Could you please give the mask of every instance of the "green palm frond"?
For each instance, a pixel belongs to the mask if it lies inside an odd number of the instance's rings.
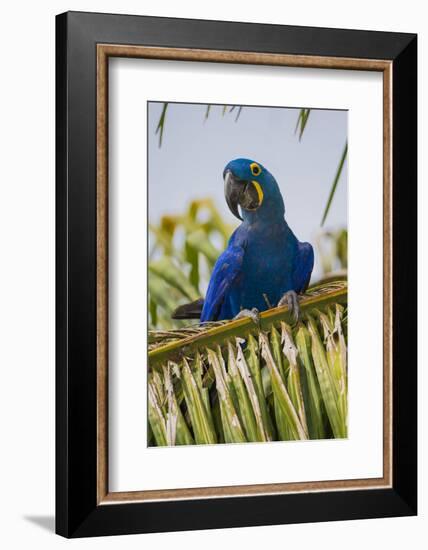
[[[307,123],[311,110],[312,109],[300,109],[295,129],[295,133],[299,132],[299,141],[301,141],[304,131],[306,127]]]
[[[149,331],[149,423],[154,445],[158,446],[331,438],[347,438],[347,362],[346,323],[347,285],[343,280],[311,288],[301,301],[302,319],[296,326],[291,326],[288,307],[275,308],[262,312],[259,327],[250,318],[191,326],[177,330]]]
[[[327,217],[339,180],[342,173],[348,150],[348,142],[346,142],[338,165],[336,171],[334,179],[331,187],[326,206],[325,207],[324,212],[322,217],[321,226],[323,226]]]
[[[162,145],[163,136],[165,124],[166,114],[168,107],[168,102],[164,102],[163,105],[162,110],[156,130],[155,134],[159,134],[159,147],[163,146]]]

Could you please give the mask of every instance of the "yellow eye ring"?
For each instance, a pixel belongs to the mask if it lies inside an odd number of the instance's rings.
[[[250,168],[253,175],[256,176],[260,175],[261,171],[261,169],[259,165],[256,163],[254,162],[250,164]]]

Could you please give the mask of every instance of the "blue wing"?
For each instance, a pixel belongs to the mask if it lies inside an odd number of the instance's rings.
[[[222,305],[232,284],[240,273],[242,266],[244,255],[244,247],[239,243],[235,243],[232,235],[228,248],[221,254],[216,263],[213,270],[204,302],[204,304],[200,318],[201,322],[208,321],[217,320]]]
[[[298,252],[298,256],[295,269],[293,274],[294,290],[298,293],[304,293],[309,284],[314,264],[314,254],[313,247],[308,242],[300,243],[299,241]]]

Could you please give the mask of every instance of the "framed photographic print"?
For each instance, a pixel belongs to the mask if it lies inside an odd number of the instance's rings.
[[[56,389],[57,533],[72,537],[413,515],[417,511],[416,432],[416,35],[406,34],[69,12],[57,16],[57,378]]]

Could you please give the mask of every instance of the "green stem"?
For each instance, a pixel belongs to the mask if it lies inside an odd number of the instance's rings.
[[[347,156],[348,147],[348,143],[346,142],[337,170],[330,192],[328,199],[327,204],[325,208],[321,223],[321,226],[323,226],[329,211],[332,201],[334,195],[337,187],[337,185],[341,175],[345,160]]]
[[[159,132],[159,147],[161,147],[162,146],[162,142],[164,129],[166,112],[168,107],[168,101],[163,104],[162,112],[155,133],[158,134]]]

